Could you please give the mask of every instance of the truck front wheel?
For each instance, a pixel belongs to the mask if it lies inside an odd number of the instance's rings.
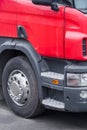
[[[13,59],[9,60],[4,69],[3,75],[2,78],[3,93],[5,98],[6,102],[11,109],[17,114],[23,117],[33,117],[39,114],[43,111],[43,109],[39,101],[38,87],[36,78],[33,70],[30,64],[26,58],[21,56],[17,56],[19,57],[11,58]]]

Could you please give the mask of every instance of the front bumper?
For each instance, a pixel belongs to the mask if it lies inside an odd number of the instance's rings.
[[[87,87],[78,87],[80,86],[76,87],[75,86],[73,87],[64,87],[64,96],[65,110],[73,112],[87,112],[87,98],[82,98],[80,95],[82,91],[87,91]],[[83,73],[87,73],[87,62],[81,62],[83,63],[79,62],[81,63],[69,65],[65,67],[65,85],[63,86],[67,86],[67,82],[66,84],[67,79],[66,74],[69,73],[78,73],[76,74],[81,73],[79,74]]]
[[[85,99],[80,97],[81,90],[82,91],[87,91],[87,90],[86,86],[85,88],[78,88],[64,87],[64,96],[65,110],[73,112],[87,112],[87,98],[85,98]]]
[[[64,78],[59,80],[59,84],[58,85],[52,84],[53,76],[46,76],[48,77],[43,76],[41,77],[42,79],[42,85],[43,83],[42,92],[43,92],[42,103],[46,108],[54,109],[55,110],[59,110],[75,112],[87,112],[87,87],[76,86],[70,87],[72,86],[67,86],[67,73],[77,73],[75,74],[81,73],[79,74],[83,73],[87,73],[87,61],[86,63],[84,62],[85,63],[76,64],[72,64],[65,66],[64,71]],[[83,90],[86,93],[85,96],[81,97],[83,96],[81,96]]]

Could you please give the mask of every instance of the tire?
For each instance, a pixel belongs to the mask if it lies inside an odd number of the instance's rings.
[[[37,81],[33,70],[30,64],[27,60],[26,57],[18,56],[14,58],[13,58],[10,60],[9,60],[4,69],[2,79],[2,84],[4,97],[7,104],[13,111],[14,113],[18,114],[18,115],[26,118],[30,117],[30,118],[40,114],[44,111],[43,107],[40,103],[39,99],[39,95]],[[20,85],[23,92],[20,91]],[[21,95],[23,96],[20,96]],[[20,97],[22,98],[19,98]]]

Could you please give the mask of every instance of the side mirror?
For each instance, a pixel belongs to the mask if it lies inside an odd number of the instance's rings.
[[[41,5],[45,5],[50,6],[52,4],[52,0],[33,0],[31,1],[35,4]]]

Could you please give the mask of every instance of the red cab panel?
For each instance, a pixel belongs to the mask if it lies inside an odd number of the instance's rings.
[[[73,8],[66,7],[65,12],[65,57],[66,59],[77,60],[87,60],[87,56],[85,56],[87,55],[83,56],[83,43],[84,39],[87,39],[87,16],[81,12]]]
[[[60,6],[58,12],[54,11],[49,7],[51,6],[45,6],[37,5],[33,4],[31,0],[17,0],[17,23],[18,25],[22,25],[25,28],[28,35],[28,38],[31,43],[39,54],[43,56],[53,57],[58,58],[64,58],[64,25],[64,6]]]
[[[16,18],[17,14],[16,16],[17,10],[17,4],[16,0],[0,0],[0,36],[13,37],[17,37],[17,16]]]

